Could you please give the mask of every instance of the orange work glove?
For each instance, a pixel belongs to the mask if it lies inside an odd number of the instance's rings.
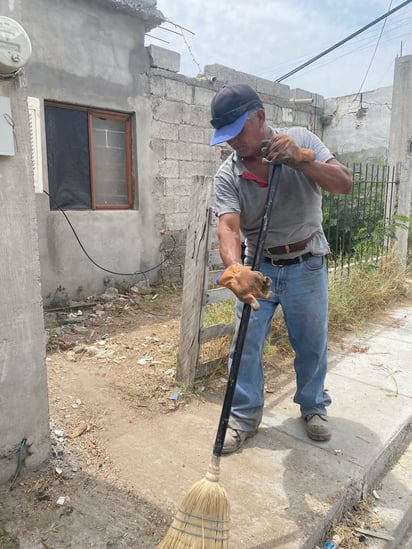
[[[226,268],[218,280],[218,284],[230,289],[236,296],[239,300],[251,306],[252,310],[257,310],[261,307],[256,299],[256,297],[268,299],[274,294],[270,291],[272,281],[269,277],[265,276],[259,271],[252,271],[251,268],[238,263],[236,263]]]
[[[297,145],[293,139],[287,135],[283,134],[275,134],[271,139],[262,142],[262,152],[264,161],[275,164],[285,164],[295,169],[301,162],[309,162],[314,160],[314,153],[311,149],[301,148]]]

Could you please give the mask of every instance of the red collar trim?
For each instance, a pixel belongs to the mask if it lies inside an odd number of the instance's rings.
[[[244,171],[241,175],[242,178],[252,180],[256,182],[261,186],[263,187],[267,187],[268,185],[269,184],[265,181],[259,178],[253,173],[248,171]]]

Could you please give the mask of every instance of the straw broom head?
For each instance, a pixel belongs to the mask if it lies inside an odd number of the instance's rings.
[[[219,472],[218,463],[219,459],[214,456],[205,477],[194,484],[183,500],[169,529],[163,541],[158,545],[157,549],[227,549],[229,537],[229,514],[230,508],[229,501],[226,491],[218,484]]]

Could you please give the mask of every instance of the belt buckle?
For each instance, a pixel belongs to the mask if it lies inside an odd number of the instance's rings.
[[[271,265],[275,267],[282,267],[285,265],[283,264],[281,259],[278,259],[270,258],[271,262]]]

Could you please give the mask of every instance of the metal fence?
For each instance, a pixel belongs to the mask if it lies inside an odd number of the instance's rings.
[[[353,188],[351,194],[340,195],[323,192],[323,228],[330,245],[331,253],[328,259],[329,268],[348,268],[352,265],[361,262],[377,262],[388,253],[391,240],[394,236],[395,223],[393,218],[394,200],[396,188],[396,176],[395,169],[387,166],[379,166],[367,164],[355,164],[347,167],[351,169],[353,180]]]

